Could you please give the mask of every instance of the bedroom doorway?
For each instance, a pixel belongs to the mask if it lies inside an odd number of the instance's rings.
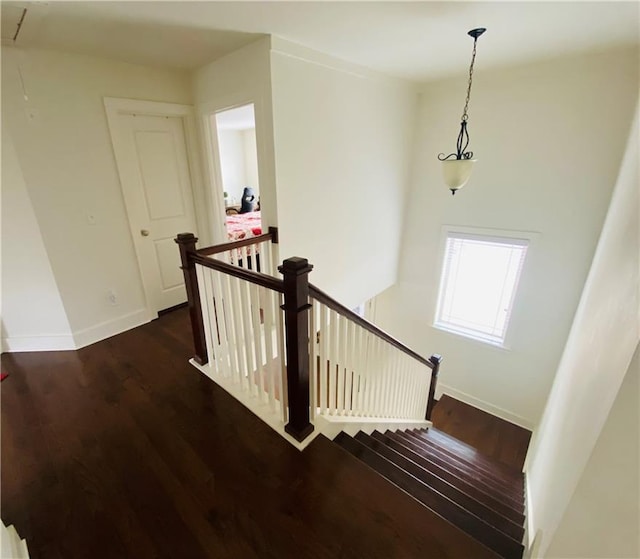
[[[225,228],[228,242],[262,234],[262,227],[260,211],[260,190],[258,174],[258,156],[257,151],[254,103],[244,105],[210,114],[210,129],[215,137],[210,145],[217,146],[220,176],[218,182],[221,191],[216,194],[223,197],[225,212]]]

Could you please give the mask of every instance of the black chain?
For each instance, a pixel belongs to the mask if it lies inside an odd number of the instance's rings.
[[[438,156],[438,160],[445,161],[451,159],[455,159],[459,160],[464,159],[470,159],[474,156],[472,151],[466,151],[469,144],[469,136],[467,128],[468,114],[468,108],[470,100],[470,95],[472,83],[473,72],[476,54],[477,36],[474,39],[471,63],[470,66],[467,93],[461,121],[461,126],[456,145],[457,151],[446,156],[441,152]]]
[[[474,40],[474,42],[471,63],[469,71],[468,87],[462,118],[463,122],[468,120],[468,107],[470,99],[470,95],[472,84],[472,79],[475,59],[476,55],[477,36]]]

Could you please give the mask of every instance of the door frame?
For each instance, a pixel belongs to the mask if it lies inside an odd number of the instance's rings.
[[[135,238],[139,231],[134,225],[125,202],[125,196],[122,179],[123,173],[123,163],[125,156],[122,143],[113,140],[119,135],[118,116],[136,114],[146,116],[176,117],[181,118],[184,127],[188,167],[191,180],[192,197],[194,204],[194,213],[197,229],[204,232],[208,230],[208,223],[199,154],[200,147],[196,124],[194,107],[190,105],[123,98],[104,97],[103,100],[107,118],[107,122],[119,180],[132,243],[136,257],[139,275],[145,299],[145,313],[147,322],[157,318],[157,313],[151,306],[150,288],[144,280],[144,275],[142,271]]]
[[[212,119],[217,113],[251,104],[254,108],[254,118],[259,181],[262,185],[261,161],[264,159],[260,152],[263,142],[259,136],[262,132],[262,124],[259,124],[260,99],[254,95],[244,94],[235,94],[216,98],[198,105],[198,116],[200,121],[202,140],[204,163],[203,167],[206,173],[207,193],[209,197],[211,212],[218,219],[212,220],[211,229],[212,238],[214,243],[227,243],[225,220],[226,215],[224,202],[222,176],[217,125],[212,123]]]

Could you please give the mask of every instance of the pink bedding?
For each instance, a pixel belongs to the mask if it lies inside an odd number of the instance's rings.
[[[226,228],[229,241],[236,241],[257,236],[262,234],[261,219],[260,210],[243,214],[230,215],[226,216]]]
[[[243,214],[238,214],[226,216],[226,226],[229,241],[235,241],[260,235],[262,234],[261,219],[260,210]]]

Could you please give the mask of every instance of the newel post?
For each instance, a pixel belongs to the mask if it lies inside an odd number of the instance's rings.
[[[190,253],[194,253],[196,249],[197,238],[191,233],[179,233],[175,240],[179,247],[181,259],[181,268],[183,271],[188,301],[189,311],[193,335],[195,352],[194,359],[198,364],[203,365],[207,363],[208,359],[200,296],[196,272],[195,263],[190,257]]]
[[[435,354],[428,359],[433,365],[431,373],[431,381],[426,412],[425,420],[431,420],[432,413],[436,402],[435,397],[435,393],[438,377],[440,365],[442,361],[442,356]]]
[[[289,406],[289,420],[284,430],[297,440],[302,441],[313,431],[314,427],[309,421],[310,405],[309,386],[308,311],[311,306],[308,301],[309,290],[308,275],[313,268],[305,258],[293,257],[285,260],[278,269],[283,274],[284,292],[284,303],[283,308],[285,316],[288,402]]]

